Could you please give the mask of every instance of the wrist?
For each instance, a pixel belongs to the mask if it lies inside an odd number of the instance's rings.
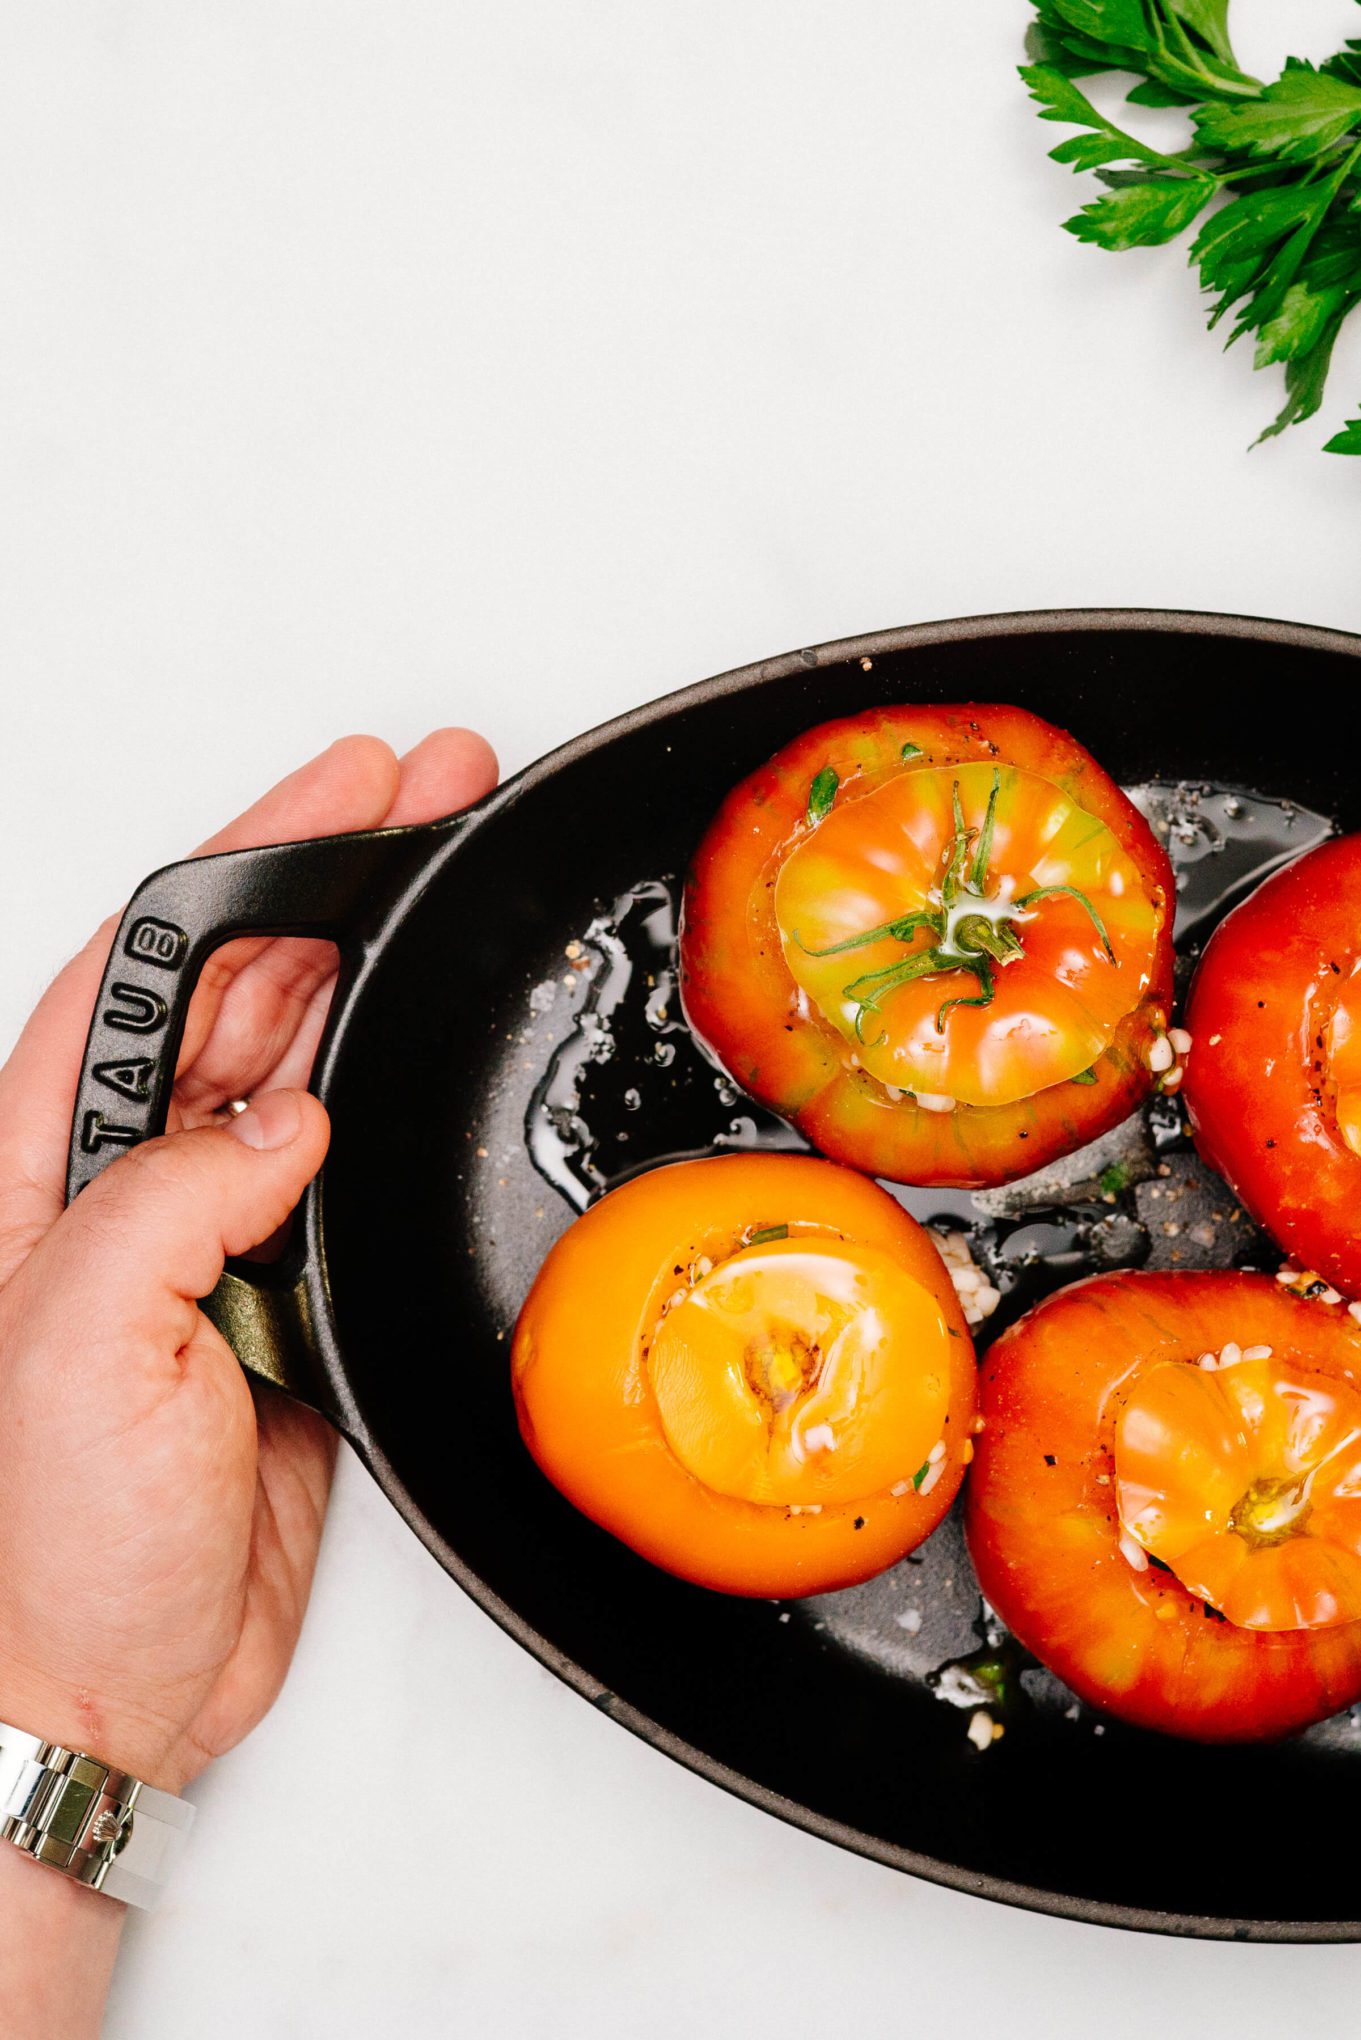
[[[91,1692],[30,1675],[11,1661],[0,1668],[0,1719],[48,1742],[90,1755],[161,1790],[178,1795],[207,1762],[199,1751],[192,1749],[184,1732],[128,1707],[104,1701]]]
[[[14,2028],[37,2040],[77,2040],[77,2036],[97,2034],[127,1908],[107,1895],[86,1888],[0,1841],[0,2001],[9,2007],[17,2022]]]

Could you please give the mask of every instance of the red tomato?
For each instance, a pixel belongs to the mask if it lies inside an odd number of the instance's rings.
[[[1361,1295],[1361,953],[1361,835],[1326,842],[1268,880],[1222,923],[1210,940],[1195,977],[1185,1019],[1193,1041],[1184,1088],[1197,1145],[1249,1209],[1299,1261],[1353,1296]]]
[[[1171,876],[1166,857],[1143,818],[1073,738],[1015,707],[902,707],[869,712],[809,730],[733,791],[700,846],[686,890],[681,941],[682,992],[690,1024],[744,1087],[790,1119],[824,1152],[875,1175],[917,1183],[983,1186],[1028,1173],[1118,1123],[1153,1085],[1148,1058],[1171,1005]]]
[[[874,1183],[815,1158],[749,1154],[665,1166],[611,1191],[570,1227],[545,1260],[516,1325],[511,1371],[523,1438],[544,1472],[582,1511],[657,1565],[705,1586],[759,1597],[800,1596],[850,1584],[894,1564],[934,1529],[958,1490],[971,1454],[976,1381],[972,1346],[950,1278],[929,1235]]]
[[[1295,1731],[1361,1698],[1361,1329],[1344,1309],[1294,1295],[1264,1275],[1231,1273],[1109,1274],[1050,1297],[995,1342],[982,1369],[982,1425],[968,1489],[967,1537],[983,1594],[1020,1641],[1090,1703],[1139,1725],[1206,1742],[1271,1738]]]

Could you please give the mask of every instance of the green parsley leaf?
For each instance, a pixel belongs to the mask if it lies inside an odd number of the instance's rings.
[[[1020,74],[1041,109],[1040,118],[1092,130],[1087,133],[1069,137],[1050,152],[1054,161],[1072,164],[1075,170],[1092,169],[1109,162],[1141,162],[1157,169],[1176,169],[1175,163],[1116,127],[1100,114],[1069,77],[1050,65],[1021,66]]]
[[[1223,63],[1236,68],[1228,27],[1228,0],[1170,0],[1170,13],[1190,30],[1209,51]]]
[[[769,1227],[752,1234],[746,1244],[752,1246],[788,1239],[789,1227],[787,1223]]]
[[[1179,177],[1130,182],[1089,204],[1063,226],[1079,240],[1118,252],[1139,245],[1156,245],[1169,241],[1187,228],[1215,195],[1217,187],[1211,178]]]
[[[811,783],[806,817],[811,825],[821,821],[830,810],[834,802],[839,784],[838,773],[830,766],[826,766],[820,770]]]
[[[900,759],[905,762],[915,757],[923,755],[922,747],[908,740],[901,746]]]
[[[1033,0],[1023,78],[1044,119],[1077,129],[1050,152],[1054,160],[1094,174],[1107,189],[1063,224],[1079,241],[1114,251],[1165,243],[1199,220],[1190,258],[1213,300],[1210,326],[1235,312],[1231,341],[1251,332],[1256,338],[1255,365],[1285,370],[1286,404],[1261,437],[1268,438],[1319,410],[1338,330],[1361,301],[1361,36],[1319,66],[1292,57],[1274,82],[1255,79],[1239,67],[1230,36],[1229,0]],[[1191,146],[1165,154],[1105,116],[1074,81],[1091,73],[1115,70],[1131,74],[1125,98],[1131,107],[1187,107],[1195,130]],[[1361,421],[1353,421],[1329,442],[1329,450],[1357,453]]]
[[[1256,99],[1207,105],[1192,115],[1200,147],[1228,155],[1243,153],[1253,158],[1274,157],[1282,163],[1308,162],[1323,154],[1361,123],[1361,86],[1304,64],[1294,63]]]
[[[1279,311],[1261,327],[1255,355],[1255,367],[1296,360],[1315,351],[1352,295],[1343,284],[1335,284],[1316,288],[1306,281],[1296,280],[1284,293]]]
[[[1341,322],[1338,316],[1311,351],[1288,361],[1285,372],[1286,402],[1279,414],[1259,435],[1258,444],[1315,415],[1321,407],[1334,344]],[[1330,445],[1324,450],[1340,450]]]
[[[1188,259],[1199,266],[1202,289],[1223,293],[1210,321],[1212,327],[1224,313],[1269,272],[1276,249],[1286,245],[1293,230],[1316,221],[1321,197],[1313,188],[1287,185],[1251,192],[1234,199],[1209,218],[1192,245]]]
[[[1316,235],[1300,274],[1315,289],[1338,283],[1346,284],[1352,291],[1361,293],[1361,232],[1351,219],[1335,208]]]
[[[1031,63],[1051,66],[1070,78],[1089,75],[1108,68],[1107,59],[1101,55],[1081,54],[1074,51],[1043,21],[1035,21],[1027,29],[1025,43],[1026,54]]]
[[[1126,96],[1126,104],[1155,108],[1182,107],[1197,103],[1194,94],[1168,86],[1158,81],[1150,79],[1133,88]]]
[[[1345,46],[1344,50],[1320,66],[1321,70],[1330,75],[1361,86],[1361,40],[1350,39]]]
[[[1097,1074],[1094,1068],[1090,1068],[1073,1076],[1070,1080],[1074,1084],[1086,1086],[1094,1085],[1098,1082]]]
[[[1361,416],[1348,422],[1345,427],[1325,444],[1324,451],[1329,453],[1361,456]]]
[[[1074,27],[1060,11],[1060,0],[1035,0],[1044,42],[1052,49],[1059,49],[1069,61],[1083,65],[1086,70],[1108,70],[1117,62],[1138,63],[1140,53],[1122,50],[1105,38],[1086,35]]]
[[[1149,34],[1140,0],[1053,0],[1053,11],[1066,23],[1080,32],[1104,42],[1117,44],[1125,48],[1141,50],[1150,47]]]

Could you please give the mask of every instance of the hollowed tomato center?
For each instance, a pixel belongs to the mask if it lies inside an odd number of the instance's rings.
[[[950,1394],[949,1332],[937,1301],[883,1250],[830,1235],[796,1237],[738,1249],[672,1300],[652,1335],[648,1368],[664,1431],[675,1457],[697,1480],[719,1493],[758,1503],[804,1507],[864,1500],[923,1474],[942,1435]]]
[[[1232,1623],[1251,1630],[1284,1631],[1330,1626],[1361,1618],[1361,1394],[1351,1382],[1315,1372],[1300,1362],[1270,1358],[1245,1359],[1211,1368],[1187,1361],[1160,1361],[1139,1376],[1117,1419],[1114,1447],[1117,1503],[1122,1530]]]
[[[856,1063],[884,1085],[947,1105],[1002,1106],[1086,1073],[1110,1046],[1117,1029],[1147,990],[1163,909],[1147,892],[1139,868],[1110,830],[1048,781],[1014,766],[971,763],[954,767],[910,766],[863,796],[850,789],[787,858],[776,881],[775,910],[787,967],[811,1004],[850,1044]]]

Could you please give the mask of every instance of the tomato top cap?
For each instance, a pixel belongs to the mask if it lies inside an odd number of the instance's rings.
[[[916,764],[830,811],[786,858],[775,888],[775,912],[789,972],[820,1013],[855,1049],[858,1065],[886,1086],[947,1104],[1004,1105],[1081,1075],[1108,1049],[1118,1026],[1146,991],[1160,915],[1135,863],[1108,828],[1046,779],[1011,764],[966,763],[953,768]]]
[[[943,1431],[950,1390],[948,1330],[937,1300],[882,1249],[830,1235],[802,1234],[742,1247],[671,1298],[652,1337],[648,1367],[663,1427],[676,1459],[709,1489],[751,1502],[804,1507],[860,1500],[925,1474]]]
[[[1247,1630],[1286,1631],[1332,1626],[1361,1618],[1361,1392],[1350,1382],[1274,1356],[1271,1346],[1230,1347],[1196,1361],[1162,1360],[1140,1375],[1117,1420],[1114,1451],[1118,1510],[1123,1531],[1232,1623]]]

